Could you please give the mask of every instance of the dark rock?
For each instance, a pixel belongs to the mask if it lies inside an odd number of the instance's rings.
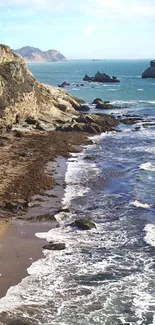
[[[49,242],[48,244],[43,246],[43,249],[52,250],[62,250],[66,249],[65,243],[57,243]]]
[[[24,200],[18,200],[18,202],[9,202],[5,203],[4,208],[4,209],[13,213],[18,213],[18,211],[26,211],[28,207],[28,202]]]
[[[85,81],[93,81],[94,78],[92,77],[90,77],[86,74],[84,78],[82,79]]]
[[[150,62],[150,67],[145,70],[142,75],[142,78],[155,78],[155,60],[154,60]]]
[[[63,212],[68,213],[71,211],[67,208],[62,208],[58,210],[57,213]]]
[[[48,214],[43,214],[45,215],[33,216],[28,218],[28,221],[35,221],[39,222],[46,221],[51,221],[57,224],[58,226],[59,224],[54,215]]]
[[[141,128],[142,127],[139,126],[135,127],[136,128],[132,131],[139,131]]]
[[[95,76],[94,79],[95,82],[121,82],[116,78],[118,77],[113,76],[112,78],[108,75],[104,73],[101,73],[98,71]]]
[[[108,109],[119,108],[115,106],[109,103],[111,102],[107,101],[103,101],[99,98],[97,98],[91,103],[96,105],[96,109]]]
[[[91,110],[90,109],[90,107],[86,105],[83,104],[79,106],[76,110],[80,112],[80,111],[83,112]]]
[[[36,125],[36,129],[42,131],[44,131],[44,129],[43,125],[39,122],[37,122]]]
[[[24,135],[21,131],[17,130],[15,132],[14,130],[14,135],[15,137],[20,138],[24,137]]]
[[[94,156],[86,156],[85,155],[84,160],[88,160],[93,161],[97,158]]]
[[[61,84],[57,86],[62,88],[66,86],[70,86],[70,83],[69,83],[65,81]]]
[[[106,104],[110,104],[110,101],[102,101],[102,99],[98,98],[97,98],[93,100],[92,104],[98,105],[97,104],[99,103],[97,102],[102,102]]]
[[[153,60],[150,62],[150,66],[153,68],[155,68],[155,60]]]
[[[7,324],[10,325],[29,325],[31,324],[26,321],[21,320],[17,319],[17,320],[12,321]]]
[[[133,118],[124,118],[126,119],[121,119],[120,122],[126,125],[132,125],[137,123],[140,119],[138,117],[137,119]]]
[[[10,124],[6,126],[6,130],[7,132],[11,132],[12,128],[12,125]]]
[[[32,125],[34,125],[38,122],[32,117],[27,117],[25,121],[26,123]]]
[[[89,219],[78,219],[80,220],[75,220],[71,225],[76,227],[80,229],[81,230],[89,230],[93,228],[96,228],[96,226],[94,222],[93,222]]]
[[[86,86],[84,84],[80,84],[81,88],[82,87]]]
[[[118,77],[113,76],[112,78],[108,75],[104,73],[100,73],[99,70],[95,75],[95,77],[89,77],[88,75],[84,75],[86,76],[82,79],[85,81],[87,81],[92,82],[90,81],[97,82],[119,82],[121,81],[116,78]]]
[[[20,123],[20,115],[18,113],[15,118],[15,123],[18,124]]]

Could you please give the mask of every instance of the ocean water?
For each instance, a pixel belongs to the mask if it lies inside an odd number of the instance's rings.
[[[130,126],[124,125],[118,126],[119,132],[111,132],[91,137],[93,142],[90,146],[84,146],[82,152],[72,154],[67,163],[67,171],[65,177],[66,187],[62,205],[70,210],[56,215],[61,226],[46,233],[37,233],[37,237],[67,244],[65,251],[44,251],[44,258],[37,261],[28,269],[29,276],[16,286],[10,288],[5,297],[0,300],[0,324],[6,324],[11,319],[19,319],[26,320],[35,325],[122,325],[155,325],[155,182],[155,80],[151,79],[141,80],[141,73],[149,65],[149,61],[112,61],[108,60],[99,62],[85,61],[72,61],[59,63],[29,64],[29,68],[40,81],[56,85],[66,80],[72,84],[68,88],[69,93],[84,99],[89,105],[96,96],[109,100],[126,108],[110,112],[117,115],[131,114],[141,116],[142,121]],[[83,83],[82,78],[85,74],[94,75],[97,70],[117,76],[122,81],[118,84],[87,84],[83,87],[77,87],[76,84]],[[69,225],[77,218],[91,218],[97,227],[89,231],[81,231]],[[93,156],[93,160],[83,159],[87,156]],[[135,132],[137,125],[140,129]],[[96,110],[92,106],[92,111]]]

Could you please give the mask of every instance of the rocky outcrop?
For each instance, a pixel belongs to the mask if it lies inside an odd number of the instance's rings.
[[[43,249],[50,250],[64,250],[66,248],[65,243],[57,243],[49,242],[48,244],[43,246]]]
[[[95,75],[94,77],[90,77],[86,74],[84,78],[83,79],[84,81],[95,82],[120,82],[120,80],[116,79],[118,78],[114,76],[112,77],[111,77],[108,75],[104,73],[100,73],[99,70]]]
[[[77,117],[78,113],[75,109],[81,106],[81,104],[63,90],[51,86],[45,85],[35,79],[28,69],[23,59],[11,51],[9,47],[0,44],[0,125],[9,125],[28,117],[48,124],[51,129],[56,127],[58,121],[63,123],[71,121],[73,117]]]
[[[66,86],[71,86],[69,85],[71,84],[66,81],[65,80],[62,84],[58,85],[58,87],[63,88]]]
[[[28,69],[23,59],[11,51],[9,47],[0,44],[0,130],[5,129],[8,131],[15,129],[21,131],[21,128],[32,130],[36,129],[45,131],[58,130],[69,131],[67,130],[75,131],[82,131],[92,133],[102,132],[112,130],[113,127],[119,123],[115,119],[107,115],[100,116],[89,114],[91,115],[83,115],[77,111],[89,109],[87,107],[83,106],[84,102],[77,98],[67,94],[65,90],[42,84],[34,78]]]
[[[66,59],[59,51],[55,50],[41,51],[40,49],[28,46],[15,50],[13,50],[13,52],[20,55],[24,58],[26,62],[38,62],[36,61],[47,62],[64,61],[66,61]]]
[[[77,219],[79,220],[75,220],[71,225],[71,226],[76,227],[80,230],[89,230],[93,228],[96,228],[96,226],[94,222],[93,222],[89,219]]]
[[[88,133],[92,133],[92,134],[104,132],[108,131],[112,131],[119,123],[119,121],[113,117],[109,115],[105,114],[100,115],[92,114],[83,114],[85,115],[81,115],[75,119],[73,119],[72,123],[66,124],[57,128],[57,130],[66,131],[80,131]]]
[[[142,77],[143,78],[155,78],[155,60],[154,60],[150,62],[150,67],[149,67],[143,72]]]

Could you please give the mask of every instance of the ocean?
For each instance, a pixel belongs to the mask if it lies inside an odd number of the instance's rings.
[[[0,324],[7,324],[7,320],[19,318],[35,325],[120,325],[155,325],[155,181],[155,79],[141,79],[141,74],[149,65],[149,60],[115,60],[97,61],[81,60],[53,63],[37,63],[28,65],[34,76],[41,81],[55,86],[66,80],[72,84],[66,88],[69,93],[85,100],[90,106],[92,112],[100,112],[91,105],[93,99],[100,97],[124,108],[108,111],[115,115],[133,115],[140,116],[142,120],[133,125],[119,125],[117,131],[91,136],[92,144],[83,147],[82,152],[72,154],[67,163],[67,169],[65,177],[66,186],[62,204],[67,210],[55,216],[62,226],[51,230],[47,233],[36,233],[37,237],[67,244],[64,251],[44,251],[44,258],[32,264],[28,270],[29,276],[23,279],[21,283],[9,289],[5,297],[0,300]],[[121,81],[117,84],[100,84],[83,82],[82,80],[85,74],[93,76],[98,70],[111,75],[116,75]],[[91,218],[95,223],[97,228],[87,231],[81,231],[71,226],[72,221],[79,218]],[[86,84],[83,86],[76,86],[82,83]],[[90,159],[84,159],[90,155]]]

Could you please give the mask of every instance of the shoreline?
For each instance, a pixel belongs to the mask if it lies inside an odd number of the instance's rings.
[[[43,216],[47,214],[54,216],[58,210],[60,210],[62,206],[62,199],[64,194],[65,180],[65,176],[67,165],[67,158],[69,153],[69,146],[71,148],[70,152],[77,152],[81,150],[81,145],[83,145],[90,142],[87,135],[82,135],[78,140],[75,133],[71,134],[68,133],[67,140],[69,145],[64,148],[59,148],[52,161],[50,154],[44,161],[44,172],[50,179],[52,178],[52,186],[47,186],[43,191],[40,184],[40,192],[38,187],[38,193],[32,195],[31,200],[29,198],[29,205],[24,214],[22,210],[16,211],[5,211],[4,208],[0,209],[0,224],[3,224],[0,228],[0,287],[0,299],[4,296],[9,288],[17,284],[28,275],[27,270],[30,265],[37,260],[43,257],[43,253],[42,246],[46,244],[46,240],[39,239],[34,234],[38,232],[46,232],[58,225],[53,221],[37,221],[37,216]],[[17,201],[22,202],[24,192],[21,191],[21,196]],[[1,198],[1,206],[5,203]],[[42,150],[40,146],[38,150]],[[28,221],[30,217],[32,221]]]

